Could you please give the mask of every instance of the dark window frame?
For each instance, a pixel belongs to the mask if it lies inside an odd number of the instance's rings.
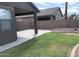
[[[47,21],[51,20],[51,16],[52,16],[53,20],[56,20],[56,16],[55,15],[45,15],[43,16],[38,16],[38,21]]]
[[[51,20],[50,15],[46,15],[42,16],[38,16],[38,21],[46,21]]]
[[[56,16],[54,15],[52,16],[53,20],[56,20]]]

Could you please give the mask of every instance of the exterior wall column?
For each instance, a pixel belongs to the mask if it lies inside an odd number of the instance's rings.
[[[53,20],[53,16],[50,16],[51,22]]]
[[[35,34],[38,34],[38,30],[37,19],[37,14],[38,13],[34,12],[34,30]]]

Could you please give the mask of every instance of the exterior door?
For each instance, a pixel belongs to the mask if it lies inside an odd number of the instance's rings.
[[[3,45],[11,42],[16,40],[17,39],[16,30],[15,22],[14,9],[12,7],[2,6],[0,4],[0,45]]]

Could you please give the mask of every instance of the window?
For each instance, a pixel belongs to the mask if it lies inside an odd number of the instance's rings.
[[[9,21],[1,21],[1,29],[4,31],[12,29],[11,28],[11,22]]]
[[[53,16],[53,20],[56,20],[56,16]]]
[[[6,9],[1,9],[0,7],[0,19],[5,19],[3,20],[7,19],[11,19],[11,12],[10,11]]]
[[[50,16],[38,16],[38,20],[41,21],[43,21],[50,20]]]
[[[4,9],[0,8],[0,21],[1,29],[2,31],[11,30],[12,27],[11,24],[12,26],[11,22],[12,20],[11,15],[11,11],[7,9]]]

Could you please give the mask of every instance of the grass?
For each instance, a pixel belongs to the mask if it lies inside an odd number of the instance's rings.
[[[57,33],[49,32],[51,33],[47,33],[40,36],[36,38],[33,38],[33,39],[26,42],[22,44],[8,50],[0,53],[0,56],[4,56],[4,57],[8,56],[13,57],[41,57],[39,56],[44,57],[63,57],[70,56],[70,54],[72,50],[73,47],[78,43],[79,43],[79,38],[78,40],[79,37],[78,36],[70,35],[65,35],[61,33]]]

